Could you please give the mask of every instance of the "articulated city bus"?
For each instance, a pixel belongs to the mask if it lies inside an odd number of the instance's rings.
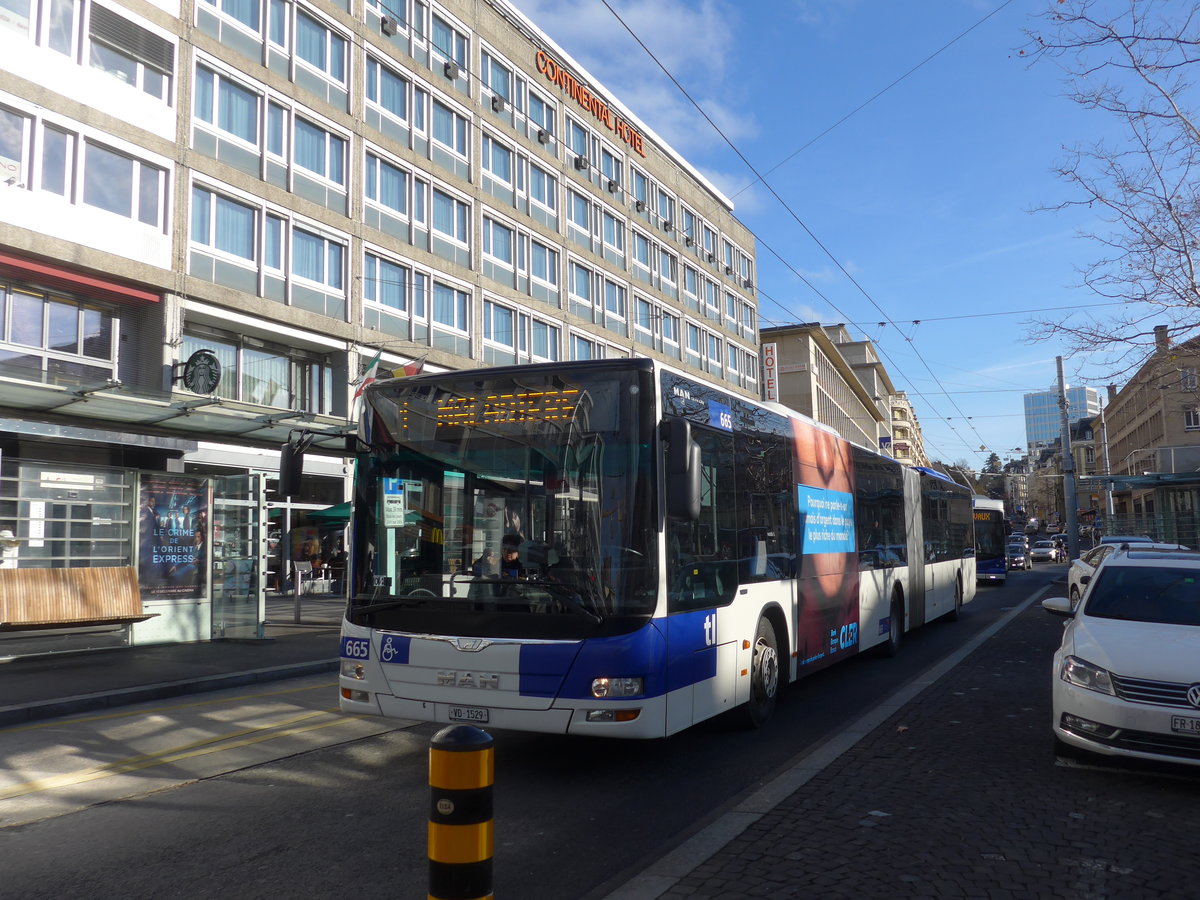
[[[972,499],[975,541],[977,577],[979,581],[1006,582],[1007,556],[1006,550],[1008,527],[1003,500],[976,495]]]
[[[357,440],[350,565],[352,590],[341,631],[340,708],[350,713],[534,731],[635,738],[662,737],[735,707],[753,725],[771,716],[781,685],[870,648],[894,654],[905,632],[939,616],[953,617],[974,595],[976,579],[969,491],[936,473],[907,468],[779,405],[748,401],[646,358],[468,370],[383,381],[368,386]],[[289,447],[282,479],[292,479],[299,456]]]

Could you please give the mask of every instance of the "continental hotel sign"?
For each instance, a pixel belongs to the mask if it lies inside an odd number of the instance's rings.
[[[539,50],[536,55],[537,70],[550,82],[558,86],[562,92],[572,98],[580,106],[587,111],[599,122],[606,126],[613,134],[641,156],[646,158],[643,135],[616,113],[608,103],[579,82],[570,72],[553,58],[543,51]]]

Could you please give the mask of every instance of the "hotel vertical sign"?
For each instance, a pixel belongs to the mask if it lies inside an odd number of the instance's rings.
[[[763,377],[764,400],[779,402],[777,347],[775,342],[763,344],[761,361]]]

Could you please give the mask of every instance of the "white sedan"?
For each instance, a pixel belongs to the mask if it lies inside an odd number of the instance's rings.
[[[1200,552],[1140,548],[1117,549],[1100,565],[1077,608],[1067,597],[1043,600],[1046,611],[1068,618],[1052,667],[1053,728],[1061,753],[1085,750],[1102,754],[1200,765]]]
[[[1068,571],[1068,595],[1072,603],[1077,603],[1100,563],[1120,545],[1103,543],[1083,553],[1081,557],[1073,561]],[[1136,549],[1172,550],[1189,548],[1179,544],[1163,543],[1138,543]]]
[[[1057,548],[1053,541],[1047,540],[1041,540],[1034,543],[1028,554],[1032,562],[1056,562],[1058,555]]]

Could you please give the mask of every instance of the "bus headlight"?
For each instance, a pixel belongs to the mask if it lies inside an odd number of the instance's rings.
[[[359,680],[364,679],[364,669],[362,663],[347,659],[341,659],[341,675]]]
[[[639,696],[643,694],[643,679],[639,677],[629,677],[613,678],[601,677],[593,679],[591,687],[593,697],[600,699],[607,699]]]

